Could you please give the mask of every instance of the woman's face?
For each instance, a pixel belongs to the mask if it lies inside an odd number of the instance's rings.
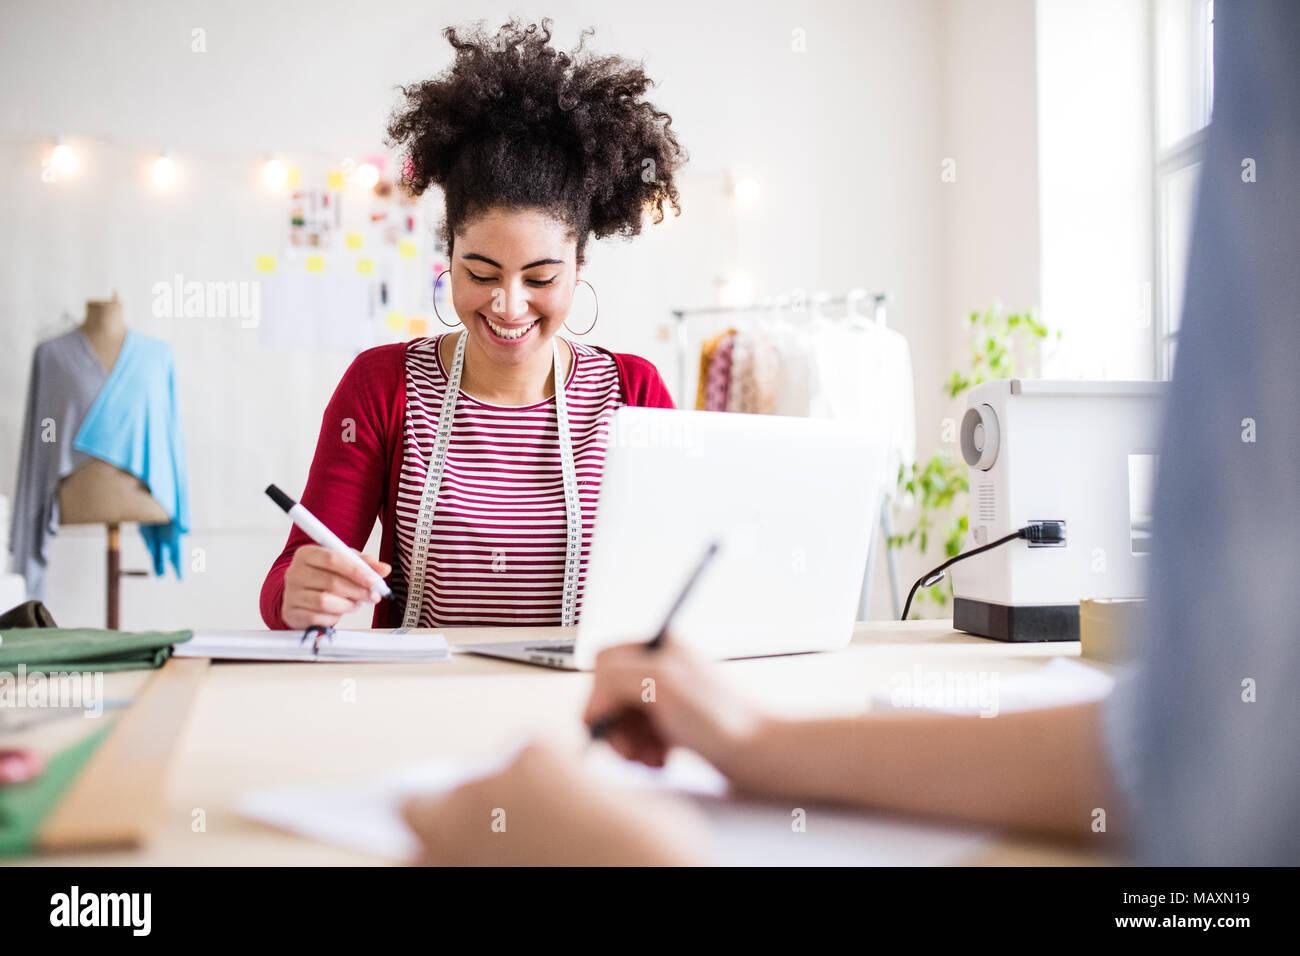
[[[538,210],[493,211],[481,216],[455,233],[452,266],[452,296],[455,310],[468,331],[476,352],[504,366],[535,363],[540,352],[550,353],[552,337],[560,330],[569,312],[577,279],[576,240],[567,237],[564,224]]]

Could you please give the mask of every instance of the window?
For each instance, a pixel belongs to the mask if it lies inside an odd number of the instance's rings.
[[[1187,276],[1186,271],[1205,128],[1211,119],[1213,99],[1213,0],[1153,0],[1153,99],[1155,111],[1154,189],[1155,291],[1156,377],[1164,379],[1171,377]]]

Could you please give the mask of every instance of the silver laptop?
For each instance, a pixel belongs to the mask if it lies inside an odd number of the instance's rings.
[[[885,440],[861,425],[806,418],[624,407],[613,415],[576,639],[461,645],[460,650],[558,668],[589,670],[603,647],[652,638],[709,542],[721,545],[674,619],[670,635],[714,660],[839,649],[851,641],[868,553],[879,511]]]

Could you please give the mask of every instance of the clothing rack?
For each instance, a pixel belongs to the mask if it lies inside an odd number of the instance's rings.
[[[688,320],[695,317],[789,312],[794,307],[795,295],[785,295],[763,299],[754,304],[741,306],[723,306],[673,309],[671,313],[675,321],[675,341],[678,371],[678,394],[675,400],[679,408],[692,408],[694,404],[689,374],[691,358],[688,336]],[[825,306],[844,305],[853,315],[855,303],[871,301],[873,320],[882,325],[886,325],[886,305],[893,299],[889,291],[869,293],[862,289],[854,289],[843,295],[833,296],[825,292],[813,293],[797,309],[816,317]],[[901,597],[896,556],[887,541],[893,534],[891,506],[894,498],[887,493],[882,500],[879,519],[880,537],[884,542],[894,620],[901,615]],[[870,544],[859,604],[858,620],[866,620],[869,612],[870,591],[878,541],[874,537]]]

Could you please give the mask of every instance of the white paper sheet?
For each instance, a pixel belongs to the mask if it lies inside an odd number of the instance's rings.
[[[869,700],[872,712],[912,709],[923,709],[954,713],[969,713],[992,717],[1004,713],[1091,702],[1106,697],[1115,685],[1110,675],[1071,658],[1055,657],[1034,672],[1007,676],[993,670],[964,670],[959,667],[935,667],[919,662],[890,676],[891,690],[874,693]]]
[[[793,805],[742,802],[726,796],[726,781],[711,768],[695,760],[673,758],[662,771],[624,761],[606,749],[590,753],[587,765],[599,776],[613,783],[679,792],[694,802],[708,820],[722,864],[775,866],[931,866],[959,863],[971,858],[989,842],[989,833],[920,824],[843,810],[802,804],[804,831],[795,832]],[[441,792],[505,766],[514,755],[510,754],[475,763],[440,761],[407,767],[382,779],[354,785],[292,787],[250,792],[241,796],[236,809],[243,815],[317,840],[400,861],[413,859],[419,845],[400,817],[400,807],[411,794]]]
[[[309,348],[360,351],[375,344],[376,332],[371,301],[372,282],[369,278],[346,273],[348,266],[356,267],[342,257],[319,249],[286,254],[280,267],[275,273],[261,277],[261,303],[260,336],[263,347],[296,349]],[[321,255],[327,260],[327,273],[306,273],[303,259],[304,254]]]

